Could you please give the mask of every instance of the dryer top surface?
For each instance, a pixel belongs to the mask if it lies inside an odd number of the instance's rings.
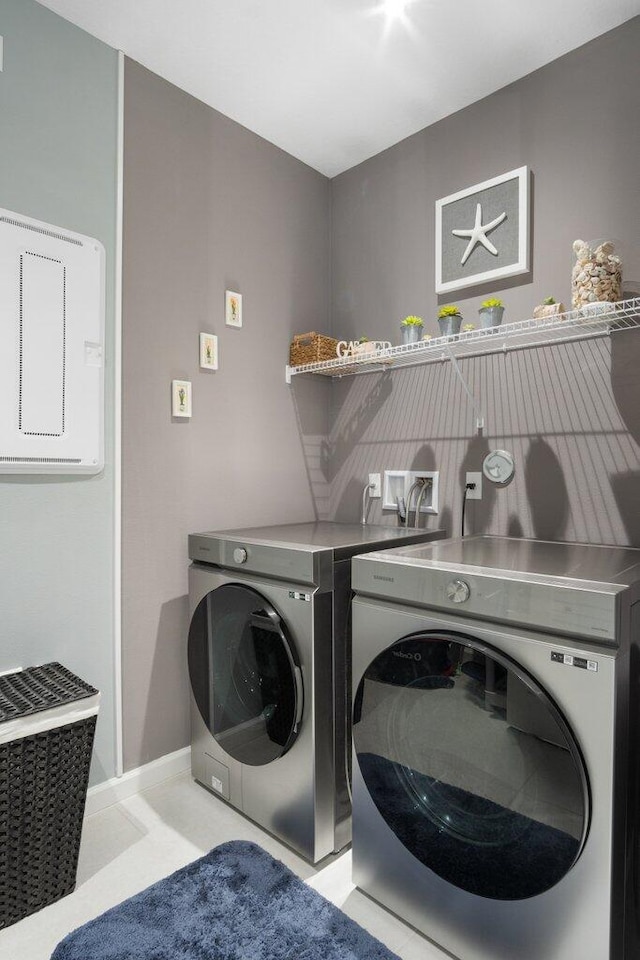
[[[353,560],[352,585],[356,593],[396,602],[436,608],[480,618],[524,625],[535,629],[592,638],[611,643],[627,632],[621,611],[640,596],[640,550],[590,545],[483,536],[475,536],[368,553]]]
[[[579,585],[584,589],[591,583],[595,587],[608,585],[622,587],[640,583],[640,549],[612,547],[574,543],[553,542],[503,537],[474,536],[465,538],[448,539],[415,546],[401,547],[379,553],[369,554],[368,560],[382,560],[430,567],[435,569],[463,571],[468,568],[479,574],[499,579],[516,580],[520,577],[529,578],[566,581],[563,585]]]

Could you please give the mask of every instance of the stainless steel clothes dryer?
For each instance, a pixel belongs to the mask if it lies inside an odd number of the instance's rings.
[[[350,756],[350,560],[354,554],[387,546],[429,540],[444,534],[398,528],[321,522],[196,534],[189,536],[189,579],[190,617],[188,661],[192,698],[192,769],[194,778],[315,863],[350,841],[350,804],[347,767]]]
[[[548,543],[506,538],[474,537],[369,554],[353,561],[353,684],[354,688],[353,865],[355,884],[461,960],[637,960],[640,950],[638,816],[639,812],[640,640],[640,550]]]

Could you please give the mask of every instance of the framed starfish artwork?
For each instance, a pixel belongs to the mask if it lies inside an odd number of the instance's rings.
[[[529,169],[525,166],[501,175],[436,201],[435,207],[436,221],[435,241],[436,251],[435,278],[436,294],[444,293],[502,278],[523,274],[529,272],[529,216],[530,210]]]

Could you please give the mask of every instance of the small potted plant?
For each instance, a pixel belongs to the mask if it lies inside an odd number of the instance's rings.
[[[441,336],[453,336],[459,334],[462,320],[462,316],[457,305],[445,305],[438,310],[438,321],[440,328]]]
[[[400,323],[402,336],[402,344],[418,342],[420,339],[423,326],[423,319],[417,316],[410,315],[404,318]]]
[[[539,320],[550,318],[556,316],[565,312],[565,307],[563,303],[556,302],[555,298],[551,296],[544,298],[542,303],[534,308],[533,314],[533,318]]]
[[[494,298],[490,298],[483,302],[479,311],[482,329],[490,328],[499,326],[502,322],[504,310],[504,304],[500,299]]]
[[[369,340],[369,338],[365,336],[361,336],[358,341],[358,343],[354,351],[354,355],[360,355],[376,351],[376,343]]]

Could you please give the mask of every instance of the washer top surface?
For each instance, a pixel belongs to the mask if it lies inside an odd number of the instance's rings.
[[[502,537],[474,536],[463,538],[449,539],[407,547],[398,547],[381,554],[386,560],[407,563],[413,562],[436,569],[464,571],[466,569],[500,579],[517,579],[519,574],[553,580],[561,578],[574,582],[619,585],[630,585],[640,581],[640,549],[554,542]],[[377,555],[372,553],[368,559],[375,560]]]
[[[313,522],[214,531],[189,535],[189,557],[193,561],[258,575],[329,588],[333,585],[336,562],[348,560],[358,554],[382,550],[399,544],[408,545],[444,537],[444,532],[440,530],[431,531],[389,526],[380,526],[317,521]]]
[[[419,530],[395,526],[369,525],[323,521],[213,531],[196,534],[198,538],[208,538],[220,541],[257,544],[264,547],[277,548],[294,548],[298,550],[315,551],[332,550],[337,559],[349,558],[364,549],[369,550],[378,543],[383,550],[387,544],[403,542],[409,544],[424,541],[426,536],[442,535],[440,531]]]

